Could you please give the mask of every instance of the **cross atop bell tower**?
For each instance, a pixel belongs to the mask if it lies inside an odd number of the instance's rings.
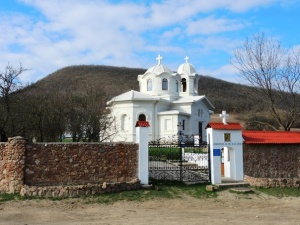
[[[189,57],[187,56],[183,59],[185,59],[186,63],[188,63]]]
[[[163,58],[160,54],[159,54],[157,58],[155,59],[158,61],[158,65],[160,65]]]

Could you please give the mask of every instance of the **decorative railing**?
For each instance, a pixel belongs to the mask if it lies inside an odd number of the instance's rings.
[[[188,146],[192,146],[205,145],[206,143],[207,142],[203,142],[199,143],[199,139],[197,136],[191,135],[173,135],[171,136],[163,137],[153,140],[152,139],[149,143],[149,145],[162,145],[166,144],[170,145],[174,145],[183,146],[181,145]]]
[[[206,143],[196,144],[195,146],[195,141],[194,136],[180,135],[172,135],[174,136],[161,138],[149,142],[149,174],[150,178],[156,179],[169,180],[175,180],[195,182],[207,182],[209,179],[209,155],[208,146]]]

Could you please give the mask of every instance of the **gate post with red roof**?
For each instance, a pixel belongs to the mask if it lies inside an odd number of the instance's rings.
[[[149,183],[149,170],[148,166],[149,160],[148,145],[149,139],[148,132],[149,134],[148,127],[150,126],[148,121],[137,121],[136,124],[136,141],[139,145],[138,162],[138,177],[142,185],[148,185]]]
[[[234,181],[244,181],[243,158],[243,145],[242,128],[239,123],[227,123],[226,120],[227,115],[224,110],[220,116],[223,117],[223,123],[218,123],[212,122],[208,123],[207,128],[207,141],[210,147],[210,166],[211,184],[218,184],[222,183],[221,164],[224,163],[224,178]]]

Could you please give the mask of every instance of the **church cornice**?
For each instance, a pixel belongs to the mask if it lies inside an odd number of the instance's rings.
[[[189,113],[183,112],[176,110],[172,110],[168,111],[163,111],[156,114],[159,115],[182,115],[190,117],[192,115]]]
[[[111,105],[114,102],[120,102],[141,101],[159,101],[159,99],[161,99],[156,96],[150,95],[143,93],[137,91],[131,90],[115,97],[109,101],[108,100],[107,105]]]
[[[177,100],[173,101],[172,100],[172,104],[188,104],[190,105],[194,103],[202,101],[200,102],[202,102],[206,105],[209,110],[214,110],[215,108],[211,102],[209,101],[205,95],[201,95],[203,96],[194,96],[182,97]]]
[[[147,72],[145,74],[139,75],[138,74],[138,79],[142,78],[151,77],[149,76],[156,77],[160,77],[164,75],[174,77],[178,76],[179,78],[180,76],[178,73],[174,72],[170,73],[166,72],[159,73]]]

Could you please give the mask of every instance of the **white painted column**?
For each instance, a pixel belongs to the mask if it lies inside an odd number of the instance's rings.
[[[214,146],[214,139],[215,141],[214,133],[212,128],[208,128],[207,131],[208,137],[208,141],[210,148],[210,167],[211,183],[214,184],[218,184],[222,182],[221,179],[221,149]]]
[[[224,171],[225,169],[224,173],[225,171],[224,175],[226,178],[230,178],[231,176],[231,170],[232,172],[231,167],[230,156],[233,154],[231,153],[230,155],[230,150],[231,151],[228,147],[224,147]]]
[[[231,160],[232,160],[231,165],[231,174],[232,172],[231,178],[237,181],[242,181],[244,179],[243,166],[243,151],[242,147],[237,147],[231,152],[233,152]]]
[[[212,147],[210,151],[211,167],[211,183],[213,184],[217,184],[222,183],[221,178],[221,149],[214,149],[212,144]]]
[[[149,183],[149,165],[148,167],[149,161],[149,156],[148,151],[149,153],[148,144],[149,139],[148,134],[149,133],[148,128],[149,124],[145,121],[145,122],[143,120],[143,124],[146,122],[147,126],[143,126],[139,125],[139,122],[137,122],[136,131],[136,143],[140,144],[139,145],[138,164],[138,177],[142,185],[148,185]]]

